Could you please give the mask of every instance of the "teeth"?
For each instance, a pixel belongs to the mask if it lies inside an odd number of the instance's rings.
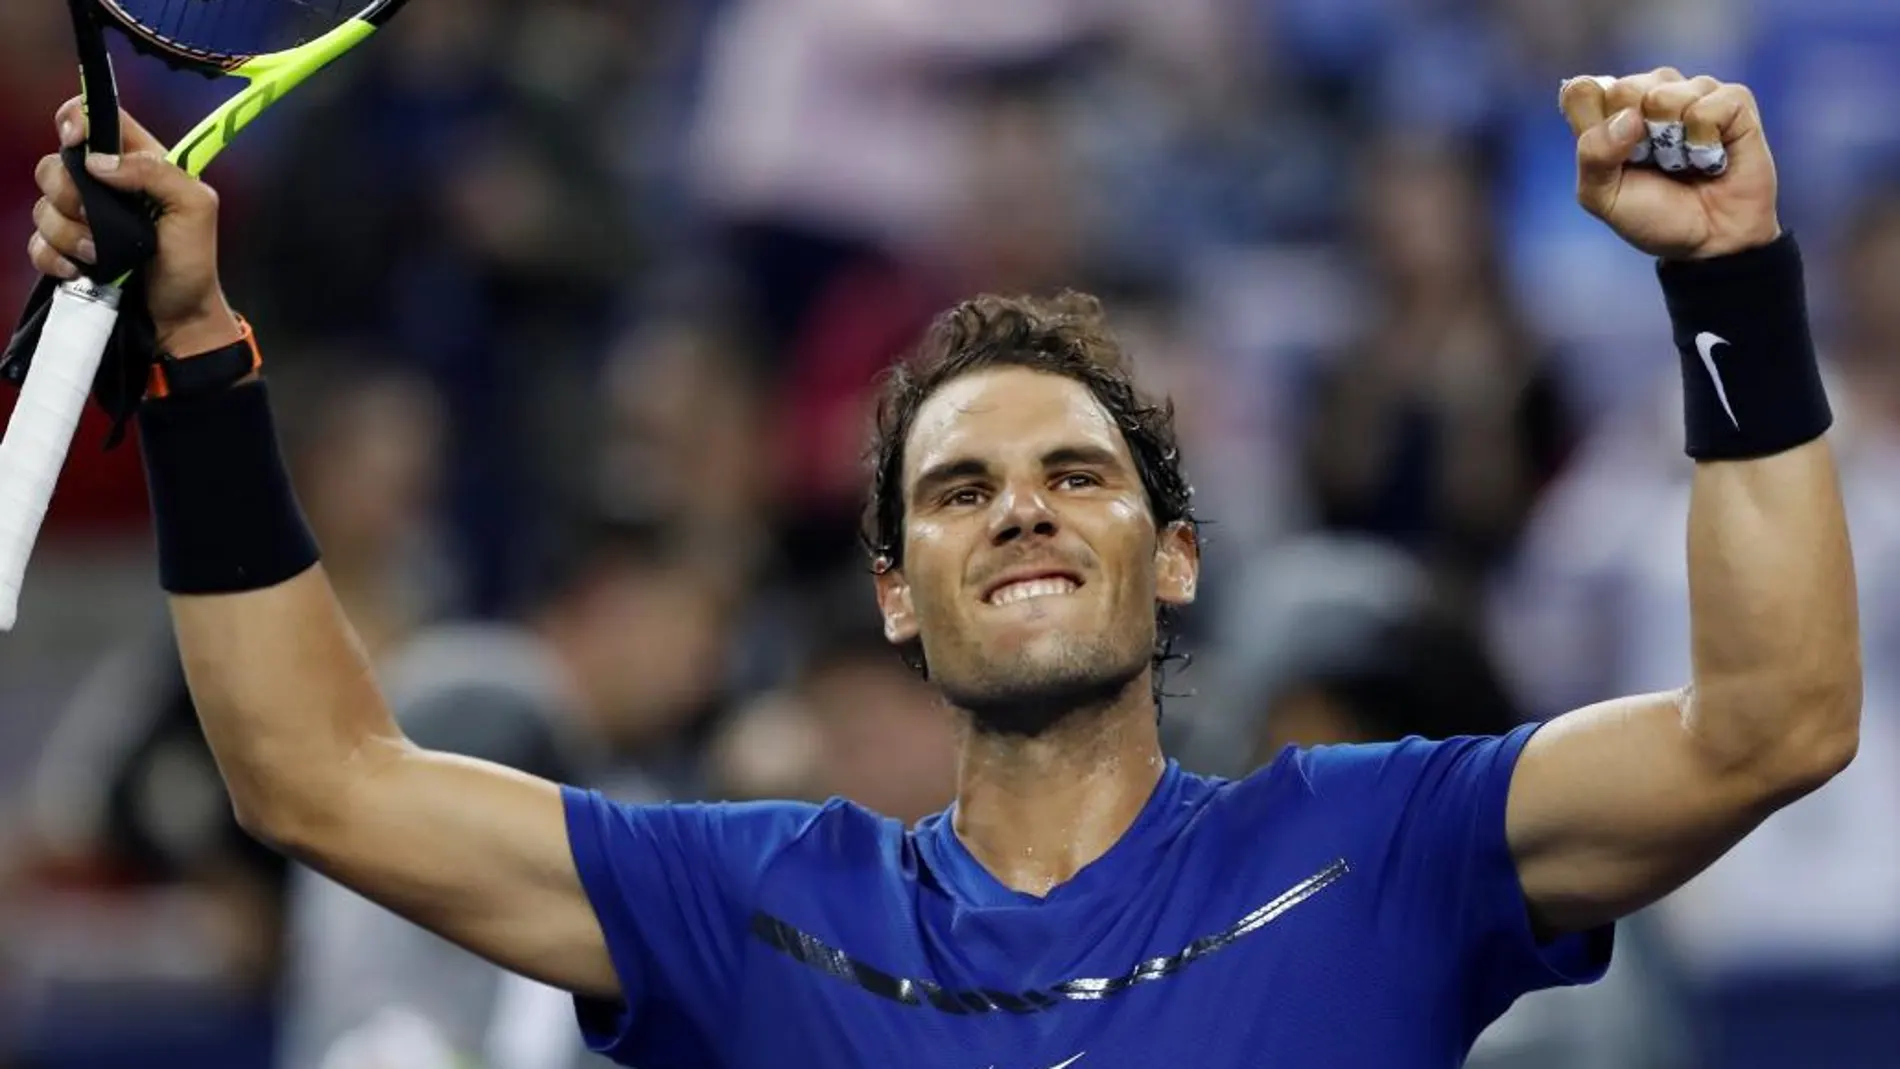
[[[1078,585],[1069,579],[1058,577],[1047,577],[1028,580],[1009,584],[992,594],[989,600],[992,605],[1005,605],[1038,597],[1066,595],[1074,591]]]

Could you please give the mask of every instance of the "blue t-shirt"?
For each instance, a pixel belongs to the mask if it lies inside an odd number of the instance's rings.
[[[626,806],[572,788],[565,793],[572,850],[626,996],[624,1003],[578,1002],[589,1045],[636,1069],[786,1069],[900,1065],[928,1069],[1147,1069],[1156,1066],[1452,1067],[1460,1064],[1476,1036],[1523,992],[1598,979],[1609,963],[1612,929],[1537,943],[1505,836],[1505,802],[1515,762],[1533,727],[1506,736],[1293,750],[1241,781],[1201,778],[1170,763],[1135,825],[1102,857],[1042,899],[1002,887],[960,844],[947,813],[908,829],[847,802]]]

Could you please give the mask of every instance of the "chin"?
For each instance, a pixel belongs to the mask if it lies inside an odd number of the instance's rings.
[[[1041,636],[993,658],[975,672],[953,679],[940,676],[936,680],[951,704],[970,713],[977,732],[1035,738],[1078,716],[1093,715],[1111,704],[1142,675],[1148,657],[1125,657],[1100,647],[1079,647],[1056,636]]]

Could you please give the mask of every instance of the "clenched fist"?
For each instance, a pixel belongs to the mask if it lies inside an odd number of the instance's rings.
[[[1745,86],[1704,76],[1689,79],[1671,67],[1645,73],[1616,79],[1583,77],[1569,79],[1560,88],[1560,105],[1577,139],[1577,194],[1580,204],[1640,251],[1665,259],[1704,259],[1770,243],[1780,234],[1775,167],[1752,93]],[[1661,159],[1651,159],[1652,130],[1662,134]]]

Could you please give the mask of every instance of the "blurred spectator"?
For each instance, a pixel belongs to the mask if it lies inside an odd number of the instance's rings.
[[[1855,211],[1841,257],[1811,264],[1813,288],[1839,298],[1832,326],[1823,336],[1838,423],[1830,439],[1838,457],[1856,553],[1866,670],[1861,749],[1852,767],[1829,786],[1772,817],[1709,869],[1654,910],[1671,949],[1706,1004],[1702,1018],[1707,1064],[1724,1069],[1804,1064],[1815,1054],[1816,1030],[1826,1021],[1826,1065],[1844,1067],[1891,1065],[1900,1045],[1900,751],[1900,613],[1900,482],[1900,396],[1894,369],[1900,354],[1900,322],[1887,283],[1900,268],[1900,187],[1888,187]],[[1497,592],[1492,633],[1520,694],[1539,717],[1611,695],[1668,689],[1682,684],[1689,672],[1688,580],[1683,551],[1692,466],[1681,453],[1680,380],[1670,360],[1651,403],[1601,428],[1542,507],[1510,578]]]
[[[733,0],[713,28],[705,70],[704,102],[694,140],[692,162],[697,192],[721,227],[770,351],[786,347],[810,307],[839,272],[889,254],[904,255],[923,234],[937,233],[949,224],[967,167],[981,152],[951,74],[1041,57],[1072,43],[1086,30],[1086,0],[985,0],[949,19],[928,0]]]
[[[604,427],[562,468],[580,474],[567,496],[600,501],[607,512],[627,522],[662,522],[682,532],[681,539],[698,559],[718,568],[736,588],[764,570],[773,549],[766,512],[772,459],[767,450],[764,394],[746,354],[752,345],[741,329],[683,313],[658,316],[626,330],[607,361],[603,382],[589,384],[592,392],[604,394]],[[572,419],[572,405],[548,417]]]
[[[547,392],[581,375],[595,375],[630,273],[640,268],[645,249],[624,196],[617,94],[641,42],[634,22],[598,5],[570,2],[518,12],[493,0],[468,0],[450,6],[417,5],[348,77],[328,81],[329,99],[295,101],[299,135],[278,147],[259,182],[255,229],[234,242],[233,296],[271,336],[330,341],[377,335],[390,353],[424,373],[443,396],[454,464],[444,502],[469,609],[483,615],[510,610],[553,508],[534,433],[569,433],[533,421]]]
[[[801,614],[806,639],[795,678],[750,702],[714,739],[708,753],[709,774],[717,795],[734,798],[800,798],[815,801],[842,796],[908,825],[947,806],[954,792],[956,719],[951,712],[883,637],[868,576],[860,574],[818,586]]]
[[[421,746],[497,762],[555,782],[598,787],[621,799],[653,801],[699,794],[686,737],[720,698],[728,615],[725,593],[698,572],[664,531],[605,524],[562,557],[524,624],[450,623],[424,631],[383,670],[384,687],[404,732]],[[308,869],[296,869],[289,903],[294,952],[286,990],[287,1030],[279,1063],[287,1069],[425,1069],[475,1065],[561,1069],[592,1062],[571,1022],[571,1002],[564,993],[519,980]]]
[[[1518,723],[1511,703],[1494,681],[1484,653],[1457,625],[1436,613],[1429,574],[1399,549],[1363,536],[1314,535],[1283,540],[1244,565],[1211,635],[1216,667],[1210,702],[1182,732],[1181,759],[1203,773],[1237,778],[1272,760],[1284,747],[1401,738],[1409,734],[1499,733]]]
[[[1511,546],[1536,497],[1565,461],[1574,427],[1551,371],[1548,347],[1527,327],[1503,281],[1483,179],[1467,145],[1393,137],[1376,145],[1364,161],[1359,247],[1367,258],[1363,334],[1322,373],[1308,436],[1307,466],[1322,525],[1386,537],[1420,555],[1461,598]]]

